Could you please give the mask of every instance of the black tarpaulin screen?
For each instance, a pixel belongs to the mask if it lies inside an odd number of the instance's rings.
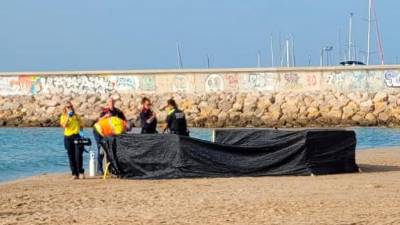
[[[299,175],[322,174],[353,172],[358,170],[355,161],[355,149],[356,141],[354,132],[341,130],[337,131],[310,130],[296,131],[275,131],[247,130],[243,133],[239,130],[225,130],[216,132],[216,140],[221,143],[214,143],[197,139],[169,134],[165,135],[159,134],[126,134],[116,137],[107,138],[104,145],[106,151],[112,167],[112,172],[123,178],[148,179],[211,177],[253,176],[284,175]]]

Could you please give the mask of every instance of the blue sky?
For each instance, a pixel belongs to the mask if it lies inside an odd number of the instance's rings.
[[[144,1],[124,0],[70,0],[66,1],[56,0],[2,0],[0,4],[0,71],[28,71],[126,69],[177,68],[176,43],[180,42],[184,68],[204,68],[206,64],[206,54],[210,55],[211,67],[255,67],[257,63],[257,51],[261,52],[261,66],[270,66],[269,35],[273,33],[276,45],[275,56],[278,57],[278,37],[285,38],[290,34],[294,35],[297,66],[308,65],[310,55],[312,65],[318,65],[321,46],[333,45],[332,60],[338,62],[338,34],[340,29],[342,34],[342,50],[347,40],[348,16],[350,12],[354,12],[354,29],[356,44],[361,50],[366,50],[367,12],[368,0],[246,0],[148,0]],[[400,53],[398,23],[400,16],[400,0],[376,0],[377,11],[382,35],[386,64],[395,63]],[[377,53],[371,56],[372,63],[378,63]],[[372,41],[372,50],[377,51],[376,42]]]

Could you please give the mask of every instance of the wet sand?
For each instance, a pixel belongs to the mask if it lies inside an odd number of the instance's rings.
[[[0,184],[0,224],[128,224],[270,224],[400,224],[400,149],[362,150],[357,152],[357,160],[363,171],[362,173],[309,177],[278,177],[195,179],[163,180],[148,181],[109,179],[111,180],[91,179],[72,181],[68,175],[43,175],[16,181]]]

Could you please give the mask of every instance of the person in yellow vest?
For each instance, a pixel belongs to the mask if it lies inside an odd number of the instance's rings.
[[[79,134],[82,128],[81,121],[79,117],[75,112],[74,108],[71,102],[67,102],[65,106],[62,114],[60,118],[60,124],[64,129],[64,146],[67,151],[69,162],[70,167],[73,179],[84,179],[83,158],[83,152],[84,150],[82,146],[77,149],[73,141],[77,139],[81,136]]]
[[[189,131],[187,128],[187,123],[185,113],[181,110],[179,109],[177,104],[174,99],[170,99],[167,101],[167,105],[162,108],[167,110],[167,116],[163,130],[163,134],[164,133],[169,129],[169,133],[184,136],[189,136]]]

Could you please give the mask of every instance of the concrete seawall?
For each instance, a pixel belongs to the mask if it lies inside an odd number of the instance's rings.
[[[107,98],[113,95],[117,100],[117,106],[124,110],[132,122],[137,124],[140,98],[148,95],[155,103],[156,110],[170,97],[174,97],[186,112],[191,126],[201,127],[273,127],[348,126],[358,125],[363,126],[400,126],[400,66],[376,66],[369,67],[296,68],[292,69],[229,69],[195,70],[111,71],[77,72],[7,73],[0,74],[0,126],[58,126],[58,117],[61,112],[63,103],[68,100],[73,100],[78,113],[83,116],[86,125],[90,126],[98,115]],[[160,121],[165,116],[165,112],[159,112]]]

